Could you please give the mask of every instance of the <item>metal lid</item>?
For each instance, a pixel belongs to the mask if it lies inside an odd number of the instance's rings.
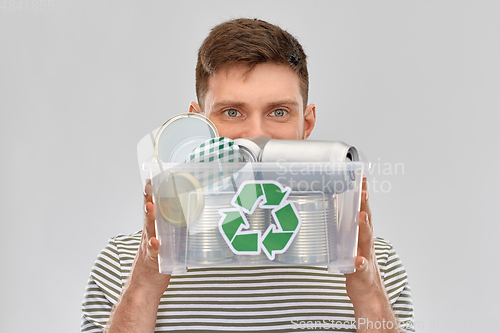
[[[246,162],[257,162],[261,160],[261,155],[263,149],[267,143],[272,138],[265,136],[258,136],[256,137],[252,137],[235,139],[234,142],[238,145],[243,156]]]
[[[193,221],[199,216],[203,209],[204,205],[204,197],[201,189],[201,185],[197,179],[189,173],[183,172],[176,172],[168,175],[167,179],[161,183],[158,192],[158,205],[159,211],[164,219],[169,222],[178,226],[186,226],[186,220]]]
[[[213,123],[205,116],[195,113],[184,113],[174,116],[165,122],[158,131],[154,141],[154,149],[156,158],[163,163],[173,162],[174,163],[181,163],[185,161],[193,150],[198,147],[205,141],[219,136],[217,129]]]

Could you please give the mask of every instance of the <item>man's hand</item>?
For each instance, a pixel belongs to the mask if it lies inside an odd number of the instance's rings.
[[[374,243],[373,226],[371,216],[371,212],[368,201],[368,196],[366,179],[364,177],[362,187],[362,194],[359,220],[358,254],[355,260],[356,272],[350,274],[346,274],[346,283],[347,293],[353,305],[357,322],[377,321],[384,322],[392,321],[394,330],[380,330],[380,332],[400,332],[397,328],[399,326],[395,317],[382,281],[375,253]],[[358,326],[358,332],[365,332],[368,328]]]
[[[105,332],[111,333],[116,332],[140,332],[149,333],[154,332],[156,321],[157,311],[161,297],[168,286],[171,276],[159,273],[158,258],[159,243],[156,237],[155,228],[155,218],[154,205],[152,201],[152,188],[151,183],[148,179],[144,192],[144,210],[145,214],[141,242],[133,263],[131,272],[118,303],[113,310],[107,325]]]
[[[152,296],[160,297],[166,289],[171,276],[159,273],[158,259],[159,243],[156,237],[155,226],[155,216],[154,205],[152,201],[152,188],[151,181],[148,180],[144,190],[144,220],[141,243],[133,264],[131,273],[128,285],[133,284],[137,287],[140,287],[143,291]]]

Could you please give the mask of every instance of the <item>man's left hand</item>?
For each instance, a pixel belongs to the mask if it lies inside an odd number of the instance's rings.
[[[368,201],[368,195],[366,178],[364,178],[362,185],[362,194],[359,218],[358,252],[355,261],[356,272],[346,275],[346,283],[347,293],[353,305],[356,318],[359,320],[361,318],[368,319],[374,322],[377,320],[393,321],[396,325],[393,327],[398,327],[396,318],[392,310],[380,273],[375,253],[373,227],[371,212]],[[358,327],[358,333],[365,330]]]

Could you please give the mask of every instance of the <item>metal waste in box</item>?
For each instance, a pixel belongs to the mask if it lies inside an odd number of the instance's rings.
[[[156,233],[160,244],[159,261],[161,273],[184,273],[188,267],[204,267],[282,265],[304,265],[327,266],[330,272],[353,273],[357,247],[358,222],[364,162],[293,162],[183,163],[161,163],[150,161],[142,165],[143,178],[151,179],[156,216]]]

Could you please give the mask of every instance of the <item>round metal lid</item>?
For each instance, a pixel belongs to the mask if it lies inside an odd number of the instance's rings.
[[[203,210],[204,206],[204,196],[201,189],[201,185],[197,179],[189,173],[183,172],[176,172],[169,175],[168,179],[161,184],[158,191],[158,205],[159,211],[165,220],[177,226],[186,226],[187,219],[191,223],[198,217]]]
[[[158,160],[164,163],[182,163],[187,159],[192,151],[205,141],[220,136],[214,124],[206,117],[202,115],[194,113],[184,113],[175,116],[166,121],[159,129],[155,138],[154,145],[155,154]]]

